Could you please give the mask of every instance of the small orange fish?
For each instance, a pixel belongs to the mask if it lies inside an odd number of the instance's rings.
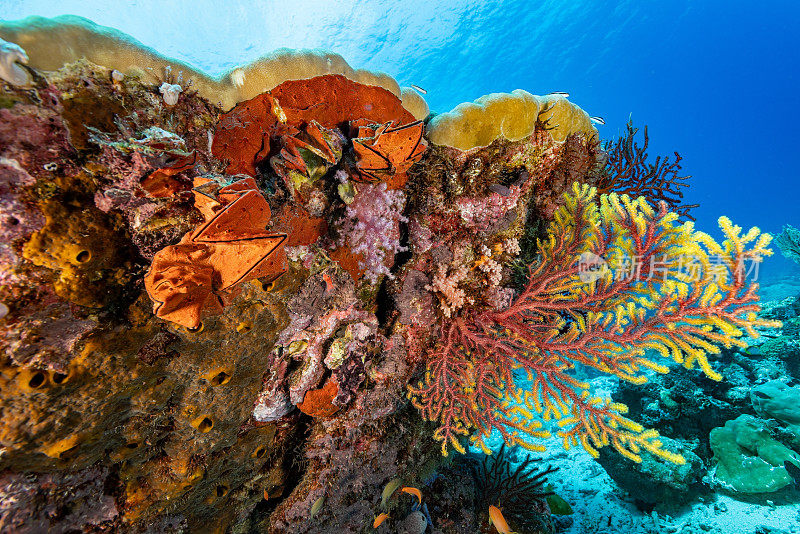
[[[503,515],[500,509],[490,504],[489,509],[490,525],[494,525],[496,530],[500,534],[517,534],[516,532],[512,532]]]
[[[265,500],[269,500],[269,495],[267,490],[265,489],[263,493],[264,498]]]
[[[383,512],[376,517],[373,523],[373,528],[376,528],[382,524],[386,519],[390,518],[390,517],[387,513]]]
[[[412,487],[402,487],[401,491],[412,495],[417,497],[420,505],[421,505],[422,497],[421,491],[419,489]]]
[[[332,279],[328,273],[324,273],[323,276],[323,280],[325,281],[326,285],[326,293],[330,292],[333,289],[334,285]]]

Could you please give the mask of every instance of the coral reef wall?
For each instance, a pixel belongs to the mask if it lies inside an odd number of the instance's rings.
[[[565,195],[584,191],[569,207],[590,205],[605,161],[596,132],[585,112],[562,96],[539,97],[523,91],[488,96],[431,118],[424,100],[384,75],[355,71],[334,54],[281,51],[217,80],[163,57],[115,31],[74,17],[0,23],[4,57],[13,63],[0,89],[0,531],[256,532],[358,532],[382,521],[381,528],[420,533],[432,519],[443,533],[488,528],[482,515],[452,511],[447,499],[470,491],[430,476],[443,464],[441,440],[463,450],[470,416],[457,420],[455,434],[443,440],[437,422],[426,422],[408,398],[409,386],[431,375],[432,352],[445,327],[507,308],[518,293],[518,277],[538,252],[536,241],[553,218],[566,226]],[[532,490],[543,531],[550,529],[546,502]],[[604,211],[620,200],[603,198]]]
[[[2,182],[3,284],[0,295],[4,307],[0,445],[0,526],[14,530],[95,528],[219,530],[261,524],[276,532],[327,530],[334,524],[366,525],[383,486],[400,473],[410,481],[437,461],[438,452],[403,396],[417,363],[407,355],[402,332],[407,324],[431,325],[433,309],[417,308],[415,292],[431,305],[431,260],[415,260],[413,267],[398,272],[396,257],[409,249],[408,214],[431,195],[444,203],[449,183],[463,184],[462,210],[470,226],[499,226],[485,234],[487,241],[511,242],[524,226],[527,205],[535,190],[544,212],[559,192],[544,184],[558,161],[555,154],[539,164],[540,152],[556,150],[543,132],[511,144],[501,140],[479,153],[445,156],[447,148],[431,149],[423,166],[454,165],[464,177],[443,176],[427,189],[414,165],[426,150],[421,130],[341,130],[350,119],[414,122],[391,91],[351,82],[344,94],[365,95],[351,105],[342,101],[334,78],[276,91],[266,102],[273,120],[260,128],[259,150],[244,153],[247,119],[237,121],[238,108],[227,115],[190,85],[171,103],[159,92],[160,84],[82,60],[49,73],[29,68],[29,85],[3,85],[0,140]],[[331,115],[292,118],[296,98],[322,99],[332,90]],[[253,231],[288,237],[286,250],[253,249]],[[235,210],[253,210],[266,210],[261,229],[244,227]],[[411,234],[415,254],[430,251],[417,215]],[[508,201],[485,188],[494,182],[514,191]],[[251,182],[224,174],[233,165],[252,174]],[[502,273],[485,271],[486,287],[496,287]],[[359,136],[362,153],[353,152],[349,135]],[[313,515],[310,508],[323,495],[327,504]],[[478,180],[477,165],[493,168]],[[221,151],[226,138],[237,150]],[[366,158],[374,152],[385,168]],[[165,302],[154,314],[153,301]]]

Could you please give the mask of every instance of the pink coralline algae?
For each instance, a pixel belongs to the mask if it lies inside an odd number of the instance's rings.
[[[341,269],[330,268],[307,278],[288,304],[289,324],[281,333],[271,354],[269,370],[263,381],[262,388],[253,409],[253,416],[256,421],[264,422],[278,420],[306,401],[306,393],[323,389],[323,377],[336,369],[352,355],[360,358],[365,348],[364,342],[373,337],[377,329],[377,320],[373,314],[356,309],[355,281]],[[334,375],[334,380],[326,384],[328,392],[332,393],[328,408],[334,409],[333,399],[338,399],[338,407],[349,401],[348,392],[352,393],[360,384],[357,364],[351,363]],[[292,360],[301,362],[300,368],[288,372]]]
[[[468,228],[483,230],[487,229],[492,223],[500,219],[508,212],[517,207],[520,197],[524,191],[522,185],[513,185],[511,188],[497,185],[486,197],[468,197],[457,200],[456,205],[463,224]]]
[[[407,249],[400,245],[399,223],[408,221],[401,213],[405,203],[405,196],[401,190],[388,190],[385,183],[378,184],[359,184],[357,193],[354,200],[346,209],[347,218],[344,222],[341,234],[354,255],[362,255],[363,259],[359,263],[359,267],[364,270],[364,275],[373,285],[383,274],[392,277],[389,269],[396,253]]]
[[[74,175],[79,168],[75,162],[75,152],[69,143],[67,130],[59,113],[62,109],[57,91],[49,88],[39,94],[42,99],[42,106],[18,103],[9,109],[0,109],[0,152],[3,157],[16,160],[33,178],[51,176],[54,168],[61,174]]]
[[[305,532],[319,534],[334,532],[358,532],[374,521],[373,503],[368,499],[350,499],[353,491],[376,498],[389,481],[405,470],[407,465],[417,465],[420,457],[417,453],[425,441],[419,429],[417,434],[406,426],[406,420],[403,416],[404,398],[404,382],[409,372],[404,344],[400,335],[395,334],[386,343],[380,357],[366,362],[365,370],[373,386],[360,390],[348,407],[338,412],[336,417],[320,420],[320,424],[313,430],[303,454],[309,466],[293,497],[279,502],[271,532]],[[317,517],[311,517],[308,511],[321,496],[325,496],[325,504]]]
[[[127,129],[120,135],[93,133],[89,139],[100,147],[98,160],[105,172],[99,176],[102,185],[94,194],[95,205],[105,213],[115,209],[125,217],[134,244],[145,259],[152,260],[156,252],[175,242],[193,226],[197,219],[193,218],[191,180],[197,173],[192,167],[198,154],[186,152],[186,142],[178,135],[151,126],[137,135]],[[163,221],[169,221],[174,224],[164,225]],[[110,181],[106,176],[114,176]]]
[[[61,472],[42,474],[7,474],[0,477],[0,531],[20,533],[55,532],[73,532],[84,531],[88,524],[100,528],[106,523],[113,520],[119,515],[113,496],[104,493],[109,475],[107,468],[92,467],[73,473]]]
[[[21,261],[13,247],[15,242],[29,238],[32,233],[41,229],[46,220],[39,210],[33,208],[22,202],[19,195],[21,188],[31,185],[36,181],[21,167],[16,160],[0,157],[0,263],[5,266],[0,272],[0,284],[8,284],[17,278],[12,271]]]
[[[419,270],[413,269],[408,272],[402,282],[402,289],[395,299],[395,304],[400,314],[399,321],[404,324],[416,326],[426,326],[434,324],[436,320],[436,315],[433,295],[426,288],[430,286],[431,281],[425,273]]]
[[[303,362],[303,369],[299,376],[295,378],[289,388],[289,393],[292,403],[296,405],[302,402],[306,393],[319,385],[326,372],[326,367],[324,361],[327,353],[328,343],[340,327],[352,322],[377,323],[377,320],[373,314],[358,310],[352,306],[344,310],[332,310],[320,318],[315,326],[299,333],[289,340],[288,346],[290,350],[294,347],[301,348],[291,356]]]
[[[0,346],[5,346],[7,356],[20,365],[31,365],[63,373],[67,372],[72,350],[82,338],[97,327],[98,323],[94,318],[75,315],[73,307],[48,291],[43,291],[38,295],[40,306],[33,308],[24,308],[20,310],[14,310],[14,317],[0,337]]]

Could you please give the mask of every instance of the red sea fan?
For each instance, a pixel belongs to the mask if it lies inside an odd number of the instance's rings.
[[[657,434],[624,417],[626,406],[590,395],[590,385],[577,379],[571,369],[582,365],[636,383],[645,383],[647,370],[665,373],[669,368],[651,358],[656,355],[692,367],[696,364],[711,378],[720,379],[705,357],[720,351],[720,346],[744,346],[743,335],[757,337],[756,327],[776,324],[757,318],[757,284],[748,283],[746,271],[772,252],[766,247],[772,237],[754,228],[744,234],[724,216],[718,222],[727,239],[721,245],[688,223],[677,224],[678,214],[668,212],[664,202],[656,212],[643,197],[633,200],[626,196],[603,195],[597,203],[594,189],[577,183],[549,227],[547,239],[539,243],[540,261],[531,267],[526,286],[506,309],[496,309],[444,319],[439,342],[428,355],[424,380],[409,389],[409,397],[425,418],[440,424],[434,435],[446,455],[450,446],[464,453],[463,437],[471,434],[474,444],[488,451],[484,441],[494,430],[511,446],[519,444],[532,450],[543,450],[534,440],[549,435],[541,421],[557,420],[565,448],[579,443],[590,453],[597,456],[597,449],[610,444],[625,456],[639,462],[642,449],[679,464],[684,459],[663,449]]]

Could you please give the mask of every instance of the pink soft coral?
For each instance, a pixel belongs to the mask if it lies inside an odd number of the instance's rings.
[[[509,211],[517,207],[520,198],[524,191],[522,185],[514,185],[509,188],[498,186],[487,197],[473,197],[461,198],[455,202],[464,227],[485,230],[495,221],[499,220]]]
[[[407,249],[399,244],[399,223],[408,221],[401,213],[405,203],[405,197],[402,191],[396,190],[389,191],[385,182],[378,184],[359,184],[357,193],[353,201],[346,209],[346,219],[342,227],[343,240],[350,246],[352,253],[363,255],[363,260],[359,262],[359,267],[365,270],[364,276],[374,284],[383,275],[392,276],[387,265],[391,256]]]

